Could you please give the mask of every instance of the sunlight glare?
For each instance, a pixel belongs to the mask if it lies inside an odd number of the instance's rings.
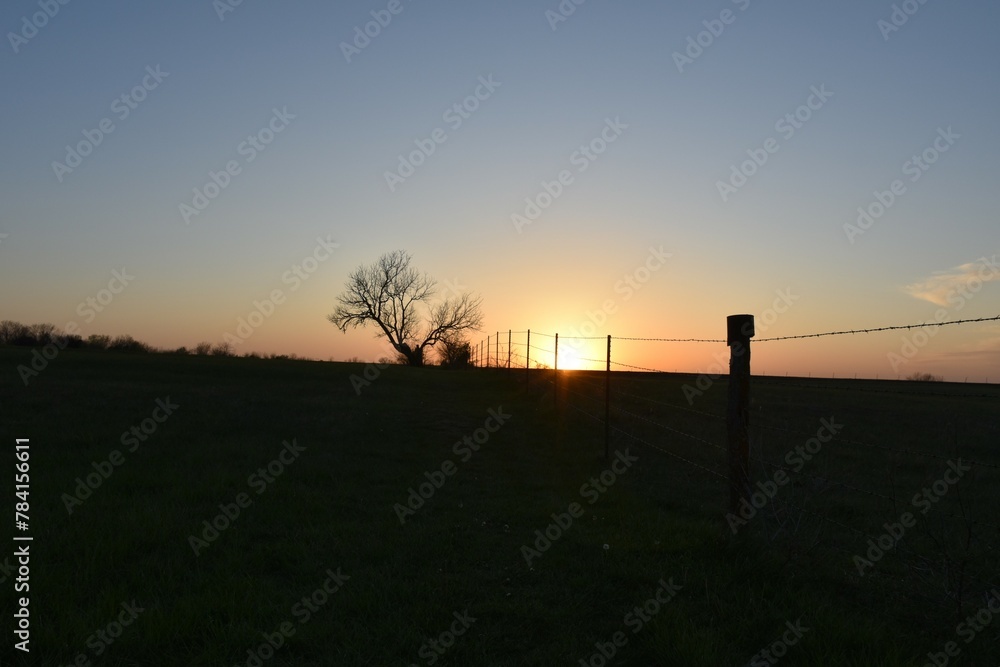
[[[568,345],[564,347],[560,345],[558,357],[558,366],[560,370],[579,370],[585,367],[585,363],[581,358],[579,352]]]

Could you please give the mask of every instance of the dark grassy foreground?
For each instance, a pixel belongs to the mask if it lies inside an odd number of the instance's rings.
[[[852,576],[850,556],[824,547],[832,540],[843,552],[865,545],[817,526],[818,543],[804,537],[810,525],[773,542],[765,520],[733,537],[722,518],[725,485],[616,433],[616,447],[640,459],[591,505],[580,486],[605,469],[601,426],[570,408],[557,413],[543,377],[527,392],[521,375],[391,367],[357,396],[348,378],[363,365],[65,352],[25,389],[15,371],[26,351],[0,349],[0,421],[9,453],[15,437],[31,437],[31,594],[33,649],[28,659],[12,650],[13,580],[4,580],[0,606],[5,622],[1,664],[70,665],[82,654],[93,665],[553,665],[606,664],[594,654],[622,633],[610,665],[745,666],[799,619],[808,631],[789,649],[781,665],[918,666],[956,636],[955,624],[981,605],[968,601],[946,613],[899,573],[906,563],[886,560],[882,578]],[[820,416],[849,397],[819,385],[811,396],[803,389],[773,390],[766,418],[782,428],[814,431]],[[867,418],[885,433],[873,433],[855,419],[853,435],[907,440],[921,435],[892,417],[896,398],[874,393]],[[521,549],[573,502],[581,503],[583,515],[528,567]],[[403,526],[392,508],[448,460],[455,472]],[[948,664],[993,666],[999,662],[1000,617]],[[117,449],[125,460],[70,516],[62,498]],[[244,492],[252,502],[197,557],[188,539]],[[168,398],[179,407],[132,453],[120,435],[152,415],[157,400]],[[995,454],[997,399],[962,400],[977,409],[978,448]],[[501,407],[512,417],[471,456],[452,446],[484,425],[489,410]],[[250,475],[277,458],[287,440],[306,449],[266,485]],[[654,418],[717,441],[718,427],[689,412],[673,421],[661,409]],[[108,646],[92,635],[111,624],[131,601],[144,609]],[[640,392],[682,405],[682,378],[663,376]],[[655,595],[662,580],[682,586],[673,599],[643,617],[629,613]],[[349,576],[338,591],[311,609],[300,602],[323,585],[329,570]],[[867,529],[872,510],[841,500],[832,506],[842,521]],[[466,613],[476,620],[441,655],[429,646]],[[720,461],[700,444],[668,436],[661,442],[706,464]],[[283,626],[295,632],[260,663],[249,655]],[[13,510],[13,455],[8,453],[0,489],[8,509]],[[693,407],[717,413],[725,390],[722,382]],[[842,465],[877,476],[875,460],[851,454]],[[976,552],[975,570],[988,573],[997,551]],[[924,411],[958,409],[940,397],[929,397]],[[935,467],[920,462],[913,475],[933,482]],[[824,502],[821,488],[800,502]],[[571,390],[588,392],[583,374]]]

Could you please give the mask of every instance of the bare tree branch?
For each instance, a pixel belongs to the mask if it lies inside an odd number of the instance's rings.
[[[436,283],[429,275],[420,273],[410,265],[411,255],[401,250],[383,254],[374,264],[359,267],[350,274],[343,293],[338,296],[335,311],[326,318],[343,332],[373,322],[380,328],[377,337],[383,337],[413,365],[422,365],[424,349],[435,345],[443,339],[468,330],[478,330],[482,322],[481,297],[464,294],[431,307],[429,302],[435,293]],[[428,309],[428,322],[424,334],[418,334],[420,316],[417,309],[422,305]]]
[[[424,345],[433,345],[444,338],[469,330],[478,330],[482,323],[483,317],[481,311],[482,298],[473,296],[467,293],[461,295],[455,299],[447,299],[433,309],[428,330],[424,338]]]

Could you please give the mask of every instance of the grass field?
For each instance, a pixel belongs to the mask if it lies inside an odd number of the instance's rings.
[[[623,454],[614,474],[604,455],[603,424],[603,381],[597,373],[566,373],[560,381],[558,409],[548,372],[516,373],[388,367],[358,394],[349,378],[366,370],[359,364],[63,351],[26,389],[14,369],[30,352],[0,348],[0,416],[9,452],[16,438],[31,439],[31,657],[15,652],[8,629],[0,663],[44,665],[652,665],[733,666],[777,664],[796,665],[912,666],[954,641],[962,653],[946,664],[1000,665],[1000,618],[985,626],[967,643],[957,624],[984,607],[989,588],[1000,583],[997,505],[1000,483],[997,468],[975,466],[862,578],[851,558],[911,505],[910,497],[945,474],[949,457],[997,463],[999,388],[981,385],[755,379],[753,423],[758,480],[770,479],[786,455],[832,417],[844,427],[735,537],[724,519],[727,483],[699,467],[725,471],[724,435],[724,379],[688,404],[682,391],[690,376],[615,375],[612,450]],[[5,569],[1,612],[11,630],[15,603],[12,576]],[[0,488],[13,510],[13,454]],[[401,509],[422,484],[428,498],[412,512]],[[75,491],[88,477],[101,482],[89,495]]]

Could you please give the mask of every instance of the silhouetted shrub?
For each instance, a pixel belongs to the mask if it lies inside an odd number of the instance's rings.
[[[112,341],[111,337],[106,335],[90,335],[87,340],[87,346],[94,349],[107,350]]]
[[[439,350],[440,364],[443,368],[454,369],[467,368],[471,366],[471,359],[472,351],[469,342],[463,339],[455,338],[450,339],[443,339],[441,349]]]
[[[927,373],[916,372],[904,378],[909,381],[930,382],[943,382],[943,376],[937,376]]]
[[[53,324],[44,323],[42,324],[34,324],[29,327],[32,336],[36,344],[43,345],[53,342],[58,335],[56,332],[56,328]]]
[[[0,323],[0,344],[17,345],[33,345],[35,342],[29,327],[17,322],[6,320]]]
[[[146,344],[136,340],[129,335],[122,335],[114,338],[107,347],[108,351],[122,352],[148,352],[152,349]]]
[[[395,357],[383,356],[378,359],[378,364],[385,365],[407,365],[408,361],[407,357],[403,354],[399,354]]]

